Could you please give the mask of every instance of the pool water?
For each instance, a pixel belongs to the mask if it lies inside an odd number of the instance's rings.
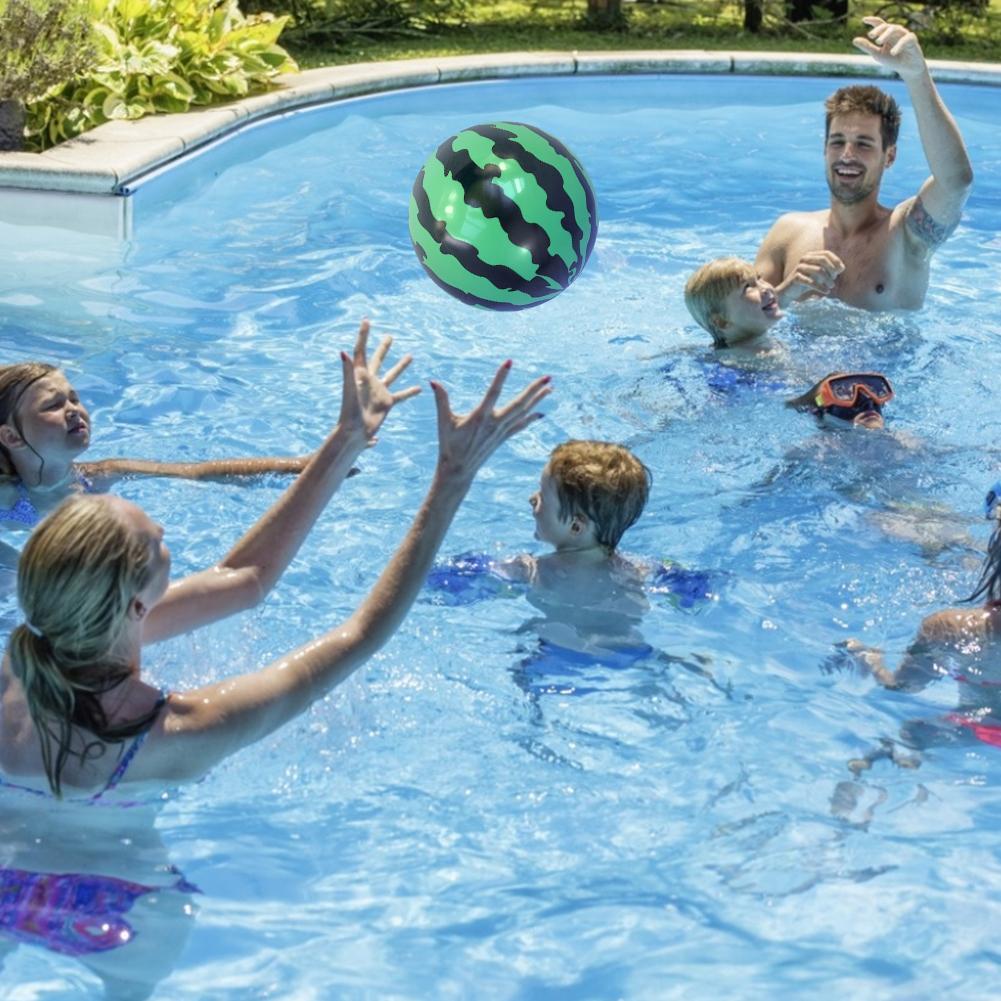
[[[977,742],[925,747],[918,769],[879,761],[857,778],[847,763],[897,737],[908,720],[938,718],[957,704],[957,684],[946,680],[918,695],[888,694],[831,655],[852,635],[900,655],[924,615],[971,592],[987,535],[980,504],[1001,463],[995,373],[1001,369],[1001,135],[996,90],[942,86],[973,158],[977,181],[960,229],[935,258],[927,304],[918,314],[868,315],[831,302],[802,307],[777,330],[781,356],[762,378],[722,375],[682,302],[685,278],[703,260],[732,252],[749,258],[778,211],[824,206],[821,103],[837,80],[652,77],[529,80],[439,87],[368,98],[292,115],[253,128],[137,188],[135,237],[128,245],[0,226],[11,266],[0,280],[0,364],[33,356],[64,365],[96,418],[93,454],[169,459],[299,453],[314,449],[338,414],[339,353],[365,315],[414,355],[413,380],[443,380],[460,409],[476,400],[498,361],[515,359],[512,387],[549,372],[556,388],[544,419],[502,449],[475,483],[441,555],[538,553],[528,501],[550,448],[571,436],[624,441],[654,472],[651,503],[623,541],[624,552],[705,573],[713,597],[693,601],[653,588],[641,627],[645,656],[580,659],[540,650],[538,611],[523,592],[474,580],[459,599],[430,588],[391,643],[351,681],[295,723],[167,800],[155,820],[93,819],[100,833],[77,839],[7,820],[7,835],[61,860],[54,871],[98,872],[159,888],[134,903],[130,944],[86,961],[28,943],[9,948],[0,973],[0,999],[96,998],[101,982],[144,975],[153,997],[168,999],[602,999],[988,996],[1001,962],[994,938],[1001,882],[1001,750]],[[427,279],[410,248],[405,211],[414,174],[438,142],[464,126],[497,119],[527,121],[561,138],[590,171],[602,217],[596,250],[581,279],[550,304],[518,313],[488,313],[454,302]],[[255,612],[149,651],[146,668],[160,685],[185,688],[258,666],[342,619],[370,586],[427,485],[435,458],[433,405],[428,390],[393,415],[273,595]],[[166,481],[126,483],[120,490],[167,525],[177,573],[206,566],[279,494],[280,479],[243,487]],[[781,402],[839,367],[885,370],[898,392],[886,411],[893,434],[824,434]],[[913,195],[927,173],[906,92],[890,82],[905,111],[898,160],[883,180],[885,203]],[[0,616],[6,629],[17,614],[8,598]]]

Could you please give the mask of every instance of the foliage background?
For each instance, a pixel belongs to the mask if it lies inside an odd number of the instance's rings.
[[[625,24],[617,30],[596,30],[586,27],[590,0],[433,0],[429,2],[359,0],[266,0],[262,4],[276,13],[290,13],[294,21],[281,40],[304,66],[473,52],[552,49],[723,48],[833,52],[849,52],[863,16],[879,12],[889,20],[911,20],[929,57],[1001,61],[1001,0],[948,0],[880,3],[869,0],[847,0],[848,17],[834,19],[819,0],[812,5],[812,20],[791,22],[792,0],[761,0],[762,28],[754,33],[744,30],[746,0],[668,0],[622,3]],[[407,15],[376,26],[365,25],[364,10],[389,8]],[[323,23],[336,23],[335,31],[325,32]],[[414,12],[427,9],[424,21]]]
[[[892,0],[883,4],[853,0],[633,0],[241,0],[129,0],[0,0],[0,14],[13,2],[88,11],[93,28],[92,61],[82,72],[63,70],[65,81],[41,94],[12,95],[27,104],[29,145],[39,150],[106,121],[217,103],[270,87],[278,73],[317,66],[386,59],[496,51],[667,48],[782,50],[850,53],[863,16],[874,12],[917,29],[928,57],[1001,61],[1001,0]],[[56,53],[0,37],[0,71],[6,59],[12,80],[15,65],[21,79],[46,79],[44,71]]]

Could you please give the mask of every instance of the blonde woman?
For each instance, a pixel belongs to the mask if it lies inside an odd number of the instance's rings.
[[[377,374],[390,343],[384,339],[368,364],[364,324],[352,358],[342,353],[344,387],[339,423],[295,482],[218,565],[170,584],[170,558],[161,529],[138,507],[118,497],[79,495],[68,500],[38,527],[23,551],[18,572],[18,594],[25,621],[13,630],[0,677],[0,773],[3,783],[41,794],[96,800],[120,785],[176,783],[199,778],[222,759],[284,725],[343,680],[389,640],[417,596],[438,547],[478,469],[499,444],[542,416],[533,409],[550,392],[548,377],[534,380],[508,405],[495,409],[512,362],[501,365],[480,404],[465,417],[453,415],[445,388],[432,382],[438,418],[438,459],[431,486],[406,535],[367,597],[346,621],[262,669],[187,692],[162,693],[141,676],[141,647],[207,624],[258,603],[277,581],[361,451],[370,445],[392,406],[418,393],[416,387],[393,393],[391,386],[410,361],[406,357],[381,378]]]

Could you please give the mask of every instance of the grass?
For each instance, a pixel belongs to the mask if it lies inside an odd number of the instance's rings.
[[[472,0],[465,24],[446,26],[433,32],[413,32],[392,37],[371,38],[355,35],[333,45],[296,45],[294,32],[281,40],[304,68],[358,62],[503,51],[673,49],[726,49],[854,53],[851,38],[861,32],[861,17],[880,8],[879,2],[853,3],[849,24],[826,22],[792,25],[782,19],[782,4],[774,0],[767,1],[764,30],[753,35],[742,28],[742,4],[733,0],[669,0],[663,3],[625,3],[628,24],[624,31],[590,31],[581,26],[587,0]],[[1001,0],[991,0],[988,14],[975,18],[944,14],[919,30],[923,48],[929,58],[1001,62]],[[919,12],[926,5],[914,2],[903,5]]]

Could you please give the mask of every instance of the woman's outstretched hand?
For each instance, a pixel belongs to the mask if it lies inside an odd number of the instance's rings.
[[[378,431],[391,409],[398,403],[416,396],[420,391],[420,387],[414,386],[395,392],[390,388],[411,363],[413,357],[407,353],[385,375],[380,377],[379,370],[392,344],[392,337],[383,337],[375,350],[370,362],[367,358],[367,345],[370,326],[368,319],[363,319],[360,324],[353,355],[341,352],[343,372],[343,389],[339,425],[346,431],[357,430],[363,434],[369,446],[376,444]]]
[[[495,408],[513,363],[509,360],[500,366],[480,403],[464,417],[452,413],[447,390],[439,383],[431,382],[437,408],[439,449],[438,468],[440,474],[446,477],[471,480],[479,468],[500,444],[543,416],[534,409],[551,391],[550,376],[536,378],[512,401],[502,408]]]

